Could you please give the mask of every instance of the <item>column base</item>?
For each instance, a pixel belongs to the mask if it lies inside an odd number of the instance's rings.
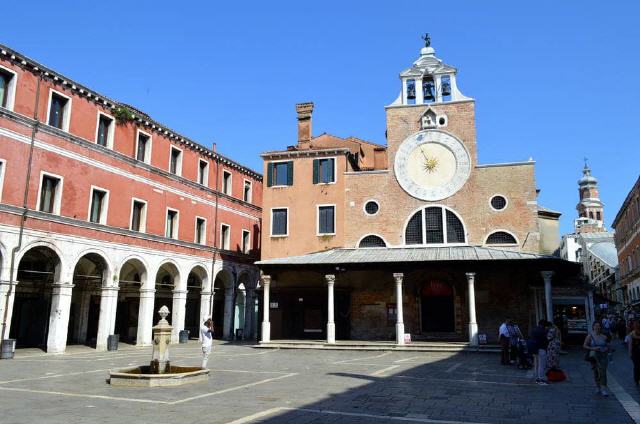
[[[479,342],[478,341],[478,327],[477,323],[470,323],[468,324],[469,330],[469,344],[472,346],[478,346]]]
[[[400,345],[404,345],[405,343],[404,335],[405,331],[404,324],[402,323],[396,323],[396,344]]]
[[[335,344],[336,341],[335,336],[335,323],[327,323],[327,343],[330,344]]]
[[[262,330],[261,341],[264,342],[270,342],[270,322],[262,322]]]

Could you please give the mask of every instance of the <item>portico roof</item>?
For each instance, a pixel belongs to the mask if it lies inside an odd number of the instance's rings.
[[[375,248],[339,248],[297,256],[270,259],[256,262],[256,265],[265,266],[282,265],[286,266],[315,265],[328,265],[382,263],[433,262],[460,261],[485,261],[506,260],[510,261],[547,260],[563,262],[563,260],[555,256],[520,252],[476,246],[442,246],[440,247],[407,247]]]

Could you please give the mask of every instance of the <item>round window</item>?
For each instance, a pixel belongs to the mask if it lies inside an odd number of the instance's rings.
[[[365,212],[369,215],[373,215],[377,213],[379,209],[379,206],[377,202],[373,201],[368,201],[365,205]]]
[[[507,204],[507,202],[506,198],[500,195],[497,195],[491,198],[491,205],[494,209],[499,210],[501,210],[505,208]]]

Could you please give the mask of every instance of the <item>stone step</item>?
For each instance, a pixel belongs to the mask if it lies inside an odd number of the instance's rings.
[[[450,343],[445,342],[437,343],[429,343],[409,344],[400,346],[393,343],[347,343],[343,342],[334,344],[330,344],[317,342],[285,342],[275,341],[266,343],[262,342],[254,347],[259,348],[286,349],[338,350],[359,351],[400,351],[423,352],[457,352],[492,353],[499,353],[501,349],[497,346],[489,345],[474,347],[462,342]]]

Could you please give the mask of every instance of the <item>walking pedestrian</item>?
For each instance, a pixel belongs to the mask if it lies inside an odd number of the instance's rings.
[[[602,333],[602,327],[599,322],[595,322],[592,327],[592,333],[587,336],[583,344],[583,348],[589,351],[588,356],[591,363],[597,389],[596,393],[606,397],[608,396],[607,381],[607,377],[608,355],[610,348],[608,337]]]
[[[535,360],[535,371],[536,383],[539,385],[547,385],[548,383],[546,377],[547,355],[547,350],[549,342],[547,335],[547,327],[549,323],[543,319],[539,321],[537,326],[532,329],[531,334],[532,345],[534,349],[533,353]]]
[[[208,358],[211,352],[213,343],[213,322],[211,318],[209,318],[202,324],[200,328],[201,338],[202,351],[203,355],[202,364],[201,368],[205,369],[207,366]]]
[[[509,334],[510,356],[510,363],[514,363],[517,362],[518,356],[518,347],[520,342],[523,338],[521,331],[516,323],[512,321],[508,321],[507,325],[507,329]]]
[[[624,318],[620,317],[617,326],[618,337],[620,341],[620,342],[624,343],[627,331],[627,325],[625,322]]]
[[[633,363],[633,371],[634,381],[637,387],[640,386],[640,321],[634,321],[633,326],[633,330],[629,334],[628,345],[629,355]]]
[[[509,339],[510,337],[508,329],[508,324],[509,320],[505,319],[499,328],[499,338],[501,349],[501,365],[509,365],[510,346]]]

